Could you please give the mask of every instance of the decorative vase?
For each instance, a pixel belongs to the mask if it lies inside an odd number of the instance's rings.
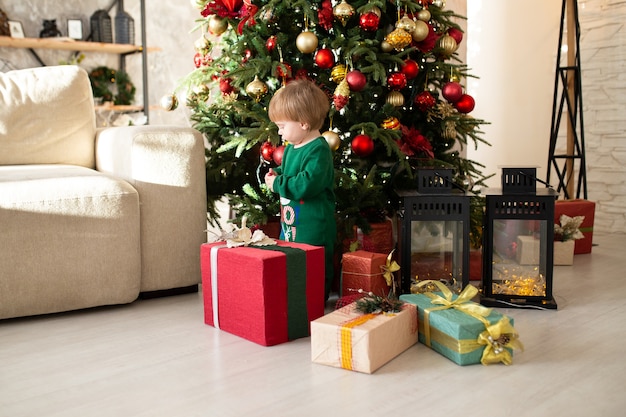
[[[573,265],[575,242],[575,240],[570,240],[566,241],[554,241],[554,245],[553,262],[554,265]]]
[[[91,33],[91,40],[94,42],[109,43],[113,43],[112,26],[111,19],[108,13],[104,10],[98,10],[90,17]]]
[[[134,20],[128,13],[123,10],[123,1],[119,0],[118,5],[118,9],[117,13],[115,17],[115,42],[119,44],[134,44],[135,39],[134,24]]]

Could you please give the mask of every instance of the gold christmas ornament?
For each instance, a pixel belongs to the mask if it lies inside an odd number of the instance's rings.
[[[385,129],[392,130],[396,130],[400,129],[400,122],[398,118],[394,117],[388,117],[390,118],[386,118],[381,124],[381,128],[382,127]]]
[[[212,34],[218,36],[222,34],[227,30],[228,26],[228,22],[227,20],[216,15],[212,15],[209,19],[208,24],[208,31]]]
[[[431,14],[427,9],[423,9],[419,11],[417,15],[417,18],[422,21],[427,22],[431,19]]]
[[[444,124],[443,132],[443,137],[446,139],[451,139],[449,140],[455,139],[457,135],[456,124],[452,121],[446,121]]]
[[[318,43],[318,37],[313,33],[307,30],[305,30],[297,36],[296,41],[296,45],[299,51],[306,54],[313,53],[317,49]]]
[[[458,46],[456,40],[450,36],[446,34],[442,35],[437,42],[439,48],[441,48],[442,53],[445,57],[449,57],[457,50]]]
[[[262,97],[268,92],[268,86],[263,82],[259,80],[258,76],[255,76],[255,79],[246,86],[246,93],[251,97],[258,103]]]
[[[323,138],[324,137],[332,151],[336,151],[339,147],[341,142],[339,135],[335,132],[329,130],[322,133]]]
[[[385,39],[391,46],[391,47],[397,51],[400,51],[410,44],[412,40],[412,35],[402,29],[395,29],[386,36]]]
[[[442,9],[445,8],[446,4],[446,1],[444,0],[433,0],[432,5],[433,5]]]
[[[343,0],[333,8],[333,13],[334,17],[338,19],[344,27],[347,22],[355,13],[354,8],[344,0]]]
[[[209,39],[208,39],[203,35],[194,42],[194,46],[196,50],[204,55],[205,55],[209,52],[210,52],[212,45]]]
[[[411,34],[413,41],[418,42],[425,40],[429,33],[429,28],[426,22],[425,22],[421,20],[417,20],[416,22],[415,20],[415,26]]]
[[[382,40],[380,46],[382,51],[387,53],[392,51],[393,49],[393,47],[386,40]]]
[[[386,99],[386,102],[396,107],[399,107],[403,105],[405,100],[403,94],[398,91],[393,90],[389,92]]]
[[[332,70],[331,71],[331,78],[334,82],[338,84],[345,78],[347,71],[347,69],[345,65],[341,64],[334,66]]]
[[[396,28],[405,30],[406,32],[410,33],[415,29],[416,25],[415,20],[411,19],[406,16],[405,16],[398,20],[398,21],[395,26]]]
[[[177,95],[172,94],[170,95],[165,95],[160,99],[160,103],[161,107],[167,111],[171,111],[175,110],[178,106],[178,100],[176,96]]]

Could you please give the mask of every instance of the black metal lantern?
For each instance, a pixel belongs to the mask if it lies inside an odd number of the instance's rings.
[[[94,42],[113,43],[112,27],[111,19],[107,11],[103,10],[98,10],[90,17],[91,33],[91,40]]]
[[[435,280],[442,281],[457,292],[469,284],[469,248],[470,202],[469,195],[459,187],[453,188],[453,173],[452,169],[426,168],[417,168],[417,190],[408,190],[396,191],[401,200],[402,208],[399,213],[401,218],[399,242],[401,285],[403,293],[410,293],[412,281]]]
[[[532,307],[550,309],[556,309],[557,305],[552,295],[553,263],[554,208],[558,193],[551,188],[536,189],[536,168],[503,168],[501,189],[490,189],[485,192],[486,206],[483,239],[483,295],[480,303],[488,306],[513,307]]]

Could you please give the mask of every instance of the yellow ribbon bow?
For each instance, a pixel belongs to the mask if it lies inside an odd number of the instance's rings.
[[[523,345],[519,339],[519,335],[511,324],[508,317],[503,316],[498,322],[492,325],[488,326],[486,330],[480,334],[477,342],[482,345],[485,345],[481,359],[481,364],[486,365],[501,362],[506,365],[512,364],[512,358],[509,349],[515,349],[524,350]]]
[[[432,311],[441,310],[450,308],[454,308],[474,317],[489,326],[490,322],[484,318],[491,313],[492,309],[488,308],[476,303],[470,302],[478,293],[478,289],[470,284],[466,286],[456,299],[453,299],[453,294],[451,290],[441,282],[433,280],[424,280],[415,285],[417,289],[423,286],[434,285],[439,289],[442,295],[431,293],[424,294],[431,298],[431,303],[440,306],[428,310]]]
[[[382,272],[388,286],[392,286],[393,281],[393,273],[401,269],[396,261],[392,260],[392,256],[395,249],[389,253],[386,260],[386,264],[380,266]]]

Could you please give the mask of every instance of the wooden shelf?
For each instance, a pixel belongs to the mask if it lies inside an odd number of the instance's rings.
[[[97,52],[115,54],[124,54],[137,53],[142,51],[142,46],[138,45],[92,42],[78,41],[68,38],[16,38],[5,36],[0,36],[0,46],[16,48],[45,49],[91,52]],[[158,50],[158,48],[148,48],[148,51]]]

